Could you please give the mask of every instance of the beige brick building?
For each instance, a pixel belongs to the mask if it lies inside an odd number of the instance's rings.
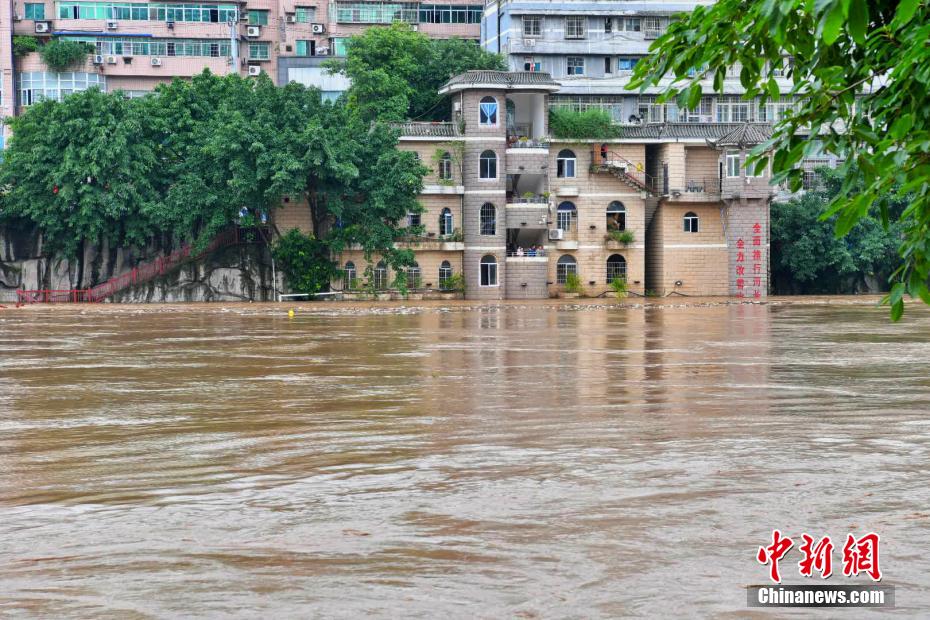
[[[411,216],[425,228],[422,238],[400,242],[415,251],[417,264],[407,276],[415,290],[437,291],[447,287],[451,273],[464,275],[467,299],[544,298],[562,293],[570,273],[577,275],[587,296],[609,295],[611,280],[623,278],[632,294],[728,295],[764,298],[768,287],[768,207],[773,194],[767,171],[758,177],[749,175],[744,164],[748,150],[768,137],[769,125],[742,123],[662,123],[622,127],[621,137],[608,140],[565,140],[548,136],[548,97],[560,87],[545,73],[473,71],[453,78],[440,91],[451,97],[453,123],[405,123],[401,127],[400,148],[413,151],[430,170],[420,200],[425,212]],[[361,283],[367,264],[360,252],[348,251],[338,257],[339,264]],[[376,288],[389,288],[394,275],[378,268],[379,257],[372,258]]]

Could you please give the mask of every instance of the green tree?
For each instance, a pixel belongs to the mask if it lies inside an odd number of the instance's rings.
[[[327,287],[335,274],[335,266],[329,256],[329,250],[324,242],[302,234],[296,227],[280,237],[274,244],[273,254],[283,272],[292,291],[304,293],[316,293]]]
[[[38,49],[43,62],[53,71],[65,71],[86,60],[87,56],[94,52],[94,47],[87,43],[60,39],[53,39]]]
[[[772,262],[773,278],[778,293],[820,294],[855,293],[877,283],[884,283],[901,262],[896,250],[900,242],[900,224],[892,223],[887,230],[881,224],[878,205],[874,206],[869,215],[859,220],[845,237],[837,237],[834,233],[835,215],[825,220],[821,217],[826,207],[839,192],[844,178],[834,171],[825,168],[818,171],[823,181],[821,188],[805,193],[784,203],[774,203],[771,210]],[[898,215],[907,207],[907,202],[892,191],[881,199],[893,217]]]
[[[773,151],[774,181],[789,180],[796,189],[802,183],[797,163],[820,148],[846,158],[845,173],[855,164],[860,175],[847,174],[825,215],[835,215],[835,233],[845,235],[878,204],[883,224],[888,222],[889,214],[879,199],[896,186],[914,198],[900,216],[904,236],[899,252],[903,260],[888,298],[893,320],[901,317],[905,292],[930,304],[927,282],[930,269],[930,111],[926,104],[930,79],[930,5],[920,0],[867,1],[863,0],[765,0],[721,0],[709,6],[701,6],[677,21],[651,47],[653,55],[637,65],[631,89],[657,84],[666,76],[674,77],[666,96],[677,97],[681,106],[695,108],[701,95],[701,80],[712,78],[715,90],[721,90],[727,67],[740,65],[740,78],[748,97],[758,96],[764,101],[779,97],[776,75],[785,71],[793,83],[793,94],[799,98],[798,109],[776,125],[772,139],[755,152]]]
[[[473,42],[459,39],[435,40],[412,30],[408,24],[397,22],[386,28],[370,28],[363,34],[351,37],[347,44],[347,55],[344,62],[332,61],[329,65],[331,70],[341,72],[351,79],[352,84],[346,95],[348,104],[363,120],[403,121],[407,119],[440,120],[447,119],[449,112],[437,92],[440,86],[452,76],[473,69],[505,70],[506,66],[501,56],[487,52]]]
[[[12,40],[13,50],[14,56],[18,58],[26,55],[32,52],[38,51],[39,47],[38,38],[33,36],[19,35],[15,35]]]

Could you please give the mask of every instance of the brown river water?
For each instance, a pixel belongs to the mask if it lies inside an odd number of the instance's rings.
[[[746,608],[746,585],[766,583],[769,571],[754,558],[775,527],[799,539],[801,532],[834,537],[836,573],[846,533],[879,532],[883,583],[897,587],[895,610],[829,610],[818,617],[924,616],[930,613],[930,310],[911,306],[902,324],[889,324],[885,308],[815,304],[639,308],[516,306],[300,311],[290,320],[284,308],[267,306],[62,308],[0,312],[0,616],[55,618],[522,618],[811,616]],[[795,550],[781,564],[786,583],[801,583]]]

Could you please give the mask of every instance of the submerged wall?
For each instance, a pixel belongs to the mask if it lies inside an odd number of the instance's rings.
[[[43,249],[41,236],[34,228],[0,229],[0,302],[15,302],[17,289],[45,289],[64,290],[88,288],[124,273],[141,263],[166,255],[174,249],[170,244],[155,244],[144,250],[87,245],[72,259],[49,257]],[[233,246],[218,250],[198,260],[187,263],[161,277],[118,292],[107,300],[112,302],[239,301],[263,301],[272,299],[272,270],[269,252],[266,246],[251,244]]]

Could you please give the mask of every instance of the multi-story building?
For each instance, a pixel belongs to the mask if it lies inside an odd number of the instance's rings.
[[[294,81],[316,86],[334,95],[348,87],[344,77],[325,73],[321,65],[329,56],[345,54],[345,40],[371,26],[405,20],[429,36],[479,39],[481,4],[471,0],[461,0],[449,5],[417,2],[388,3],[375,1],[311,0],[261,0],[202,2],[166,2],[63,0],[8,0],[0,4],[0,116],[12,116],[42,98],[58,99],[72,92],[98,87],[107,91],[121,90],[129,96],[142,94],[175,77],[190,77],[208,69],[216,74],[269,75],[279,84]],[[96,50],[84,62],[65,71],[50,71],[37,52],[18,54],[13,37],[37,37],[43,42],[53,39],[84,40]]]
[[[453,78],[439,91],[451,97],[452,123],[405,123],[401,128],[400,148],[416,152],[420,161],[431,168],[420,201],[426,212],[410,215],[410,225],[424,226],[424,236],[399,242],[415,251],[416,263],[406,274],[408,286],[421,292],[447,289],[454,274],[463,273],[468,299],[544,298],[563,292],[570,273],[577,275],[588,296],[605,294],[615,278],[623,278],[633,294],[729,295],[764,298],[767,290],[768,256],[768,208],[772,194],[767,171],[756,177],[744,167],[748,149],[770,137],[769,125],[750,123],[658,123],[625,127],[621,138],[597,141],[550,137],[547,112],[551,98],[559,96],[560,85],[544,72],[471,71]],[[377,255],[369,264],[359,250],[347,250],[338,259],[348,285],[359,286],[369,266],[374,289],[388,289],[394,277]]]

